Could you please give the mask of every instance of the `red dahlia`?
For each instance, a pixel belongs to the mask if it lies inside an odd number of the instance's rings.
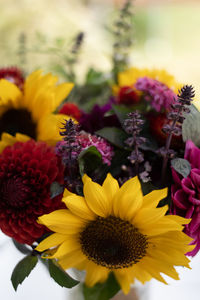
[[[80,110],[77,105],[73,103],[67,102],[66,104],[65,102],[59,111],[60,114],[64,114],[70,116],[74,118],[75,118],[78,122],[82,114]]]
[[[118,95],[117,102],[120,104],[128,105],[132,105],[137,104],[140,100],[139,94],[138,93],[133,87],[129,86],[124,86],[120,88]]]
[[[169,121],[167,118],[167,113],[150,113],[146,116],[149,121],[150,132],[157,141],[160,146],[165,145],[168,135],[162,131],[163,126],[169,123]],[[182,138],[182,136],[177,136],[173,135],[172,138],[171,145],[173,149],[180,149],[184,148],[184,144]]]
[[[43,142],[37,142],[30,140],[24,143],[18,142],[11,146],[7,146],[0,155],[0,229],[7,235],[13,238],[20,243],[32,244],[35,240],[44,234],[47,230],[43,225],[39,225],[36,220],[40,216],[62,207],[62,201],[61,203],[62,194],[51,198],[50,191],[50,187],[53,182],[58,182],[59,184],[63,184],[63,167],[60,160],[54,153],[54,149]]]
[[[5,79],[9,81],[18,86],[21,90],[23,89],[24,81],[24,77],[23,72],[19,69],[15,67],[8,67],[6,68],[0,68],[0,79]]]

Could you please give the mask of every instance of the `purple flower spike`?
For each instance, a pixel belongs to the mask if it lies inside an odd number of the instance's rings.
[[[200,249],[200,149],[196,147],[192,141],[187,141],[186,146],[184,158],[190,162],[191,166],[191,170],[189,175],[185,179],[172,168],[172,174],[174,182],[174,185],[172,185],[171,193],[172,197],[172,203],[171,214],[178,215],[187,218],[191,218],[191,222],[185,226],[184,232],[189,236],[194,239],[192,243],[197,246],[190,252],[186,254],[194,257]]]

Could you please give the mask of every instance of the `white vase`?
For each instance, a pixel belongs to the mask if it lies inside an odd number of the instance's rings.
[[[135,282],[131,287],[130,291],[128,295],[124,295],[122,291],[121,290],[111,299],[109,300],[149,300],[149,292],[150,284],[148,283],[144,284],[144,285],[137,281],[135,281]],[[83,294],[82,291],[82,286],[80,285],[78,285],[73,288],[67,291],[67,300],[84,300]],[[85,276],[84,272],[76,271],[78,270],[73,269],[71,275],[72,273],[74,279],[75,278],[78,280],[83,281],[83,280]]]
[[[128,295],[124,295],[122,291],[119,291],[118,294],[113,297],[112,300],[149,300],[149,283],[144,284],[144,285],[137,281],[132,285],[130,291]]]

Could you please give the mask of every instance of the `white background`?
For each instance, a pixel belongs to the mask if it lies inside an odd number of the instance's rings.
[[[7,300],[47,300],[76,300],[75,296],[72,295],[72,291],[70,291],[57,285],[49,276],[45,268],[41,263],[37,265],[28,278],[26,278],[22,285],[19,286],[17,292],[15,292],[10,281],[12,271],[17,263],[23,256],[13,245],[11,240],[0,232],[0,299]],[[182,268],[178,268],[181,280],[178,281],[165,277],[169,285],[165,285],[154,280],[151,281],[149,285],[149,298],[144,300],[200,300],[200,255],[197,255],[190,263],[192,270]]]

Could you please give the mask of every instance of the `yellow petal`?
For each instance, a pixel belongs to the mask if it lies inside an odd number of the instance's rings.
[[[65,239],[64,243],[63,241],[59,247],[58,247],[56,252],[50,257],[47,258],[55,258],[59,259],[66,255],[70,254],[77,250],[80,250],[80,244],[76,238],[75,236],[69,236]]]
[[[145,228],[141,226],[140,228],[140,232],[144,234],[144,235],[151,236],[159,235],[170,231],[182,231],[183,227],[176,222],[172,220],[170,220],[166,218],[168,216],[164,216],[162,219],[156,222],[150,226],[145,227]]]
[[[105,217],[110,215],[112,211],[112,207],[104,188],[98,184],[94,182],[86,175],[83,176],[84,186],[83,190],[84,192],[85,200],[90,209],[97,215],[102,216],[100,217]]]
[[[187,219],[177,215],[167,215],[166,218],[170,220],[172,220],[176,222],[181,225],[188,224],[191,222],[191,219]]]
[[[87,286],[91,287],[95,285],[95,284],[99,282],[102,283],[106,281],[110,270],[106,268],[95,264],[95,263],[87,261],[86,270],[86,277],[85,282]]]
[[[158,258],[162,261],[165,262],[170,265],[182,266],[190,268],[189,264],[190,260],[183,254],[183,251],[179,251],[176,249],[171,248],[173,247],[168,247],[163,245],[163,250],[160,246],[160,245],[156,248],[155,246],[152,250],[150,254],[155,260]],[[168,249],[168,251],[165,250]]]
[[[129,69],[124,72],[120,72],[118,75],[118,81],[120,86],[132,86],[135,82],[136,78],[135,77],[135,69],[133,68],[131,68]],[[139,73],[138,76],[136,77],[139,77]]]
[[[135,279],[131,277],[128,270],[122,269],[117,269],[119,270],[114,270],[114,273],[116,278],[124,293],[124,294],[128,294],[130,290],[130,287],[134,280]]]
[[[77,195],[71,192],[66,188],[65,188],[63,196],[64,197],[75,195]]]
[[[44,141],[50,145],[54,145],[59,141],[62,139],[60,135],[61,128],[64,126],[62,125],[65,121],[69,119],[69,117],[65,115],[61,114],[50,114],[43,116],[38,122],[38,140],[43,141]],[[77,123],[77,121],[74,122]]]
[[[134,264],[134,266],[132,268],[133,273],[133,277],[134,277],[138,280],[143,284],[148,281],[152,279],[152,276],[145,270],[141,268],[140,268],[139,264]]]
[[[138,264],[139,267],[144,270],[154,278],[158,280],[159,281],[163,282],[164,284],[168,284],[167,283],[160,274],[160,271],[158,269],[159,265],[158,267],[157,262],[152,262],[152,260],[148,257],[146,257],[142,259]]]
[[[153,236],[149,237],[149,244],[151,244],[157,246],[160,250],[165,252],[167,248],[171,252],[175,251],[180,251],[184,254],[194,249],[195,245],[190,245],[188,244],[192,242],[192,238],[188,237],[186,234],[181,231],[171,231],[163,233],[161,235]]]
[[[177,92],[181,85],[177,83],[172,75],[168,74],[165,70],[151,69],[153,70],[145,69],[130,68],[118,74],[118,82],[120,87],[125,86],[133,86],[139,78],[144,77],[148,77],[159,81],[163,83],[174,91]]]
[[[58,85],[55,89],[55,108],[53,109],[56,109],[68,95],[71,91],[73,89],[74,85],[73,83],[65,83]]]
[[[58,261],[59,265],[64,269],[75,268],[77,265],[84,264],[84,263],[87,259],[83,254],[81,250],[79,249],[77,249],[68,254],[64,256],[60,259]]]
[[[0,153],[6,148],[4,147],[11,146],[15,143],[18,142],[25,142],[29,140],[31,138],[27,136],[22,134],[17,133],[16,136],[13,136],[9,134],[4,132],[1,137],[0,144]]]
[[[40,252],[41,252],[48,249],[52,247],[54,247],[62,243],[67,237],[68,236],[63,234],[57,233],[55,233],[51,235],[44,239],[35,249],[36,250]]]
[[[166,197],[167,197],[168,190],[169,189],[165,188],[160,190],[155,190],[151,192],[144,196],[143,201],[142,209],[143,208],[153,208],[157,207],[157,206],[160,201],[161,200],[165,198]]]
[[[156,222],[160,219],[163,218],[168,210],[168,205],[166,205],[166,206],[158,208],[150,209],[146,208],[139,210],[133,220],[134,225],[139,228],[147,228]]]
[[[69,210],[75,215],[81,218],[89,220],[93,220],[94,219],[96,215],[90,210],[86,203],[84,198],[80,196],[76,195],[73,195],[65,197],[62,200],[66,205]]]
[[[44,225],[53,231],[64,234],[74,234],[80,232],[81,228],[83,228],[84,224],[83,219],[81,219],[75,216],[69,211],[66,209],[60,209],[62,210],[53,211],[52,213],[44,215],[38,218],[38,223]]]
[[[1,94],[0,101],[0,106],[7,106],[9,101],[13,102],[12,103],[12,108],[18,108],[19,106],[20,100],[23,98],[21,90],[14,84],[4,79],[1,79],[0,82],[0,96]]]
[[[114,203],[114,215],[123,219],[130,220],[131,220],[142,205],[143,196],[140,183],[137,176],[125,182],[119,190],[115,198]]]
[[[180,242],[185,244],[187,245],[192,242],[193,239],[184,233],[185,232],[179,231],[169,231],[165,233],[164,233],[160,236],[155,237],[155,239],[160,239],[169,241],[169,239],[173,241],[172,242],[176,244],[176,243],[180,243]],[[153,237],[152,239],[154,239]]]
[[[179,280],[179,276],[177,272],[172,265],[171,265],[165,261],[163,261],[158,257],[155,258],[155,260],[153,257],[149,258],[148,259],[149,263],[151,260],[152,266],[158,265],[157,266],[156,268],[160,271],[158,272],[160,272],[167,275],[168,276],[176,280]]]
[[[73,86],[73,83],[65,83],[57,85],[58,78],[50,73],[46,74],[47,75],[42,75],[42,71],[39,70],[32,73],[26,80],[24,87],[24,103],[27,109],[32,112],[33,117],[36,122],[45,114],[53,113],[63,100],[67,97]]]
[[[108,173],[106,178],[103,183],[103,185],[102,185],[105,190],[107,195],[108,195],[108,198],[111,204],[112,205],[114,197],[115,197],[119,190],[119,185],[117,180],[113,178],[111,174],[109,173]]]
[[[57,77],[50,74],[42,75],[42,70],[37,70],[29,75],[26,79],[24,86],[24,102],[27,108],[29,108],[31,111],[35,103],[37,107],[37,99],[43,95],[46,98],[45,94],[53,95],[53,90],[58,79]]]

